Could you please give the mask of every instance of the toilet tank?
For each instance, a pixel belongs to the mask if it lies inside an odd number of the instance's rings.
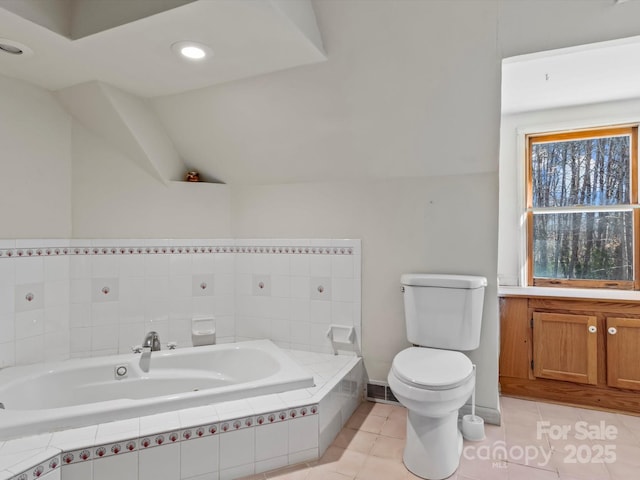
[[[428,347],[455,350],[473,350],[479,347],[484,295],[484,291],[487,284],[486,278],[478,276],[438,274],[405,274],[401,276],[403,290],[407,338],[412,344]]]

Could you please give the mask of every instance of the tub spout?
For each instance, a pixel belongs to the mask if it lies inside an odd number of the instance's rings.
[[[150,331],[146,336],[142,344],[143,351],[149,349],[152,351],[161,351],[161,346],[158,334],[154,331]]]

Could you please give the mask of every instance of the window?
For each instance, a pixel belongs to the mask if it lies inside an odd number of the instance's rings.
[[[640,288],[638,259],[640,216],[638,205],[637,127],[633,126],[533,135],[527,136],[527,268],[529,285],[630,289]]]

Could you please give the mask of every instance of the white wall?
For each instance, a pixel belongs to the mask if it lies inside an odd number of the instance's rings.
[[[230,236],[230,195],[228,186],[218,184],[170,182],[166,185],[142,170],[130,159],[117,150],[117,146],[107,144],[69,116],[49,91],[0,75],[0,143],[2,147],[0,185],[0,238],[123,238],[209,238]]]
[[[497,407],[497,367],[498,349],[496,275],[497,218],[495,212],[497,201],[497,174],[489,174],[371,181],[234,187],[232,191],[232,218],[234,235],[241,237],[339,237],[362,238],[362,285],[363,355],[368,376],[373,380],[385,381],[394,355],[407,346],[402,299],[399,280],[402,273],[420,271],[486,275],[490,285],[486,292],[481,347],[471,355],[478,364],[479,387],[477,404],[490,408]]]
[[[144,171],[133,161],[122,154],[78,123],[73,121],[73,237],[78,238],[220,238],[230,237],[230,195],[228,186],[219,184],[178,182],[170,182],[166,185]]]
[[[0,76],[0,206],[0,238],[19,238],[68,237],[71,233],[71,150],[70,143],[71,119],[56,101],[51,93],[20,81]]]
[[[328,57],[327,62],[151,100],[185,162],[228,184],[313,182],[492,172],[497,170],[497,128],[499,120],[500,64],[496,41],[497,3],[492,1],[322,1],[313,3]]]
[[[628,100],[535,111],[502,116],[500,140],[500,166],[499,173],[500,183],[499,216],[498,273],[501,285],[523,286],[525,279],[524,229],[523,216],[525,209],[525,167],[524,138],[525,134],[553,131],[640,122],[640,98]]]
[[[385,380],[393,355],[406,346],[402,306],[398,292],[398,276],[405,271],[434,270],[485,275],[489,278],[482,345],[478,353],[481,406],[495,407],[497,390],[498,322],[496,292],[500,78],[500,61],[503,57],[638,34],[639,2],[616,5],[610,0],[581,1],[524,0],[516,1],[472,1],[314,2],[314,7],[329,60],[325,63],[153,100],[154,106],[185,160],[211,175],[232,184],[233,236],[274,236],[351,237],[363,240],[363,350],[366,369],[372,379]],[[248,186],[252,183],[267,183],[271,186]]]

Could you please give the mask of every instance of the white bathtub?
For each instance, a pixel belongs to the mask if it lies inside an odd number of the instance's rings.
[[[138,354],[128,354],[11,368],[0,371],[0,402],[5,406],[0,411],[0,440],[39,433],[94,424],[231,400],[313,386],[313,376],[294,362],[268,339],[238,343]]]

